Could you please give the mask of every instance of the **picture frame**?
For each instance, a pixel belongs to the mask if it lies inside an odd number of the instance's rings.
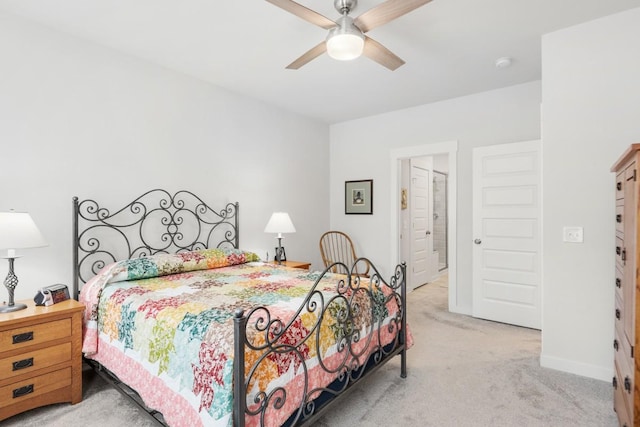
[[[286,254],[284,246],[281,247],[280,257],[280,261],[283,262],[287,261]],[[276,246],[275,251],[274,261],[278,262],[278,246],[277,248]]]
[[[367,180],[345,181],[345,214],[373,214],[373,179]]]

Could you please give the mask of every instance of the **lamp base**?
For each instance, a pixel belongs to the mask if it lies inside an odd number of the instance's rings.
[[[27,308],[27,305],[21,303],[17,303],[13,305],[0,305],[0,313],[7,313],[21,310]]]

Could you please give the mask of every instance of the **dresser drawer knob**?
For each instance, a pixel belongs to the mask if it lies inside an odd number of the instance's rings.
[[[617,182],[616,187],[619,192],[622,188],[622,184],[621,182]]]
[[[24,396],[33,392],[34,390],[34,386],[35,385],[32,384],[25,386],[13,390],[13,399],[18,398]]]
[[[615,283],[616,287],[621,288],[621,280],[620,278],[616,278]]]
[[[620,309],[616,309],[615,312],[615,316],[617,320],[620,320],[621,318],[621,313]]]
[[[616,217],[616,222],[618,223],[622,223],[622,216],[621,214],[617,214]]]
[[[23,333],[21,334],[13,335],[12,339],[12,343],[14,344],[18,344],[33,340],[33,333],[32,331],[30,332]]]
[[[622,252],[621,257],[622,261],[626,261],[626,249],[622,250]]]
[[[619,344],[617,339],[614,339],[613,346],[616,352],[619,348]]]
[[[614,376],[612,379],[612,382],[613,388],[617,390],[617,385],[618,387],[617,381],[617,377]]]
[[[32,356],[31,358],[25,359],[18,361],[12,363],[13,369],[13,371],[15,371],[31,367],[34,365],[34,361]]]
[[[620,255],[622,250],[620,246],[616,246],[616,255]]]
[[[631,393],[631,382],[629,377],[627,375],[624,380],[624,389],[629,393]]]

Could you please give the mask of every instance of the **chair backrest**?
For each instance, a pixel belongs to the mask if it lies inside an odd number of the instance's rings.
[[[353,243],[348,235],[339,231],[328,231],[321,236],[319,244],[321,253],[325,268],[336,262],[341,262],[345,264],[350,268],[358,257],[356,255]],[[363,276],[368,276],[369,268],[368,263],[359,263],[356,274]],[[335,265],[331,271],[338,273],[347,273],[344,271],[339,271]]]

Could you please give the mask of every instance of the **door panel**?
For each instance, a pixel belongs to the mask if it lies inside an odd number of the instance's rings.
[[[520,283],[512,283],[492,281],[484,281],[485,291],[485,298],[497,301],[505,301],[516,304],[520,304],[528,306],[533,306],[535,303],[535,286],[527,286]]]
[[[533,328],[541,328],[541,302],[540,281],[541,271],[540,170],[539,141],[498,145],[474,149],[473,157],[473,316]]]

